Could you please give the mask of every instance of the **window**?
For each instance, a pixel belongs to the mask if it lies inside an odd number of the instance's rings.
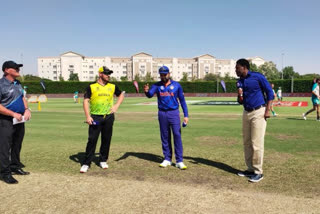
[[[57,71],[53,71],[53,74],[57,74]]]
[[[89,74],[93,74],[93,71],[89,71]]]
[[[91,65],[88,67],[93,69],[93,66]]]
[[[123,71],[122,73],[126,75],[127,73],[127,71]]]
[[[53,68],[57,68],[57,66],[55,65],[53,65]]]
[[[69,68],[74,68],[74,65],[69,65]]]

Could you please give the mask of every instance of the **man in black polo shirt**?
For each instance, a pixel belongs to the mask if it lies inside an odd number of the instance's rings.
[[[22,175],[26,175],[30,173],[22,170],[23,165],[20,161],[20,153],[24,136],[25,130],[23,121],[29,120],[31,116],[31,113],[26,100],[23,95],[23,90],[20,83],[16,78],[20,76],[19,71],[23,64],[18,64],[12,61],[7,61],[3,63],[2,69],[5,75],[0,80],[0,179],[9,184],[15,184],[19,182],[16,179],[12,177],[12,174]],[[13,120],[19,122],[14,124]]]

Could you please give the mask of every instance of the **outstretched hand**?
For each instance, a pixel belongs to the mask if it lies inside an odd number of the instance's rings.
[[[144,85],[144,91],[146,94],[149,90],[149,84],[148,83]]]

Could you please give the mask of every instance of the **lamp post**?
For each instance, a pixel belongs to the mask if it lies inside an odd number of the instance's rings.
[[[282,66],[282,70],[281,75],[282,73],[282,80],[283,78],[283,63],[284,53],[281,54],[282,58],[281,56]]]

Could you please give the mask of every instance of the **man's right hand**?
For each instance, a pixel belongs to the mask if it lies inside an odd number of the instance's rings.
[[[23,120],[22,119],[22,115],[18,113],[14,113],[13,116],[15,118],[19,121]]]
[[[93,121],[94,121],[92,117],[90,116],[86,118],[86,123],[90,125],[92,125]]]
[[[144,91],[146,94],[149,90],[149,84],[148,83],[144,85]]]

